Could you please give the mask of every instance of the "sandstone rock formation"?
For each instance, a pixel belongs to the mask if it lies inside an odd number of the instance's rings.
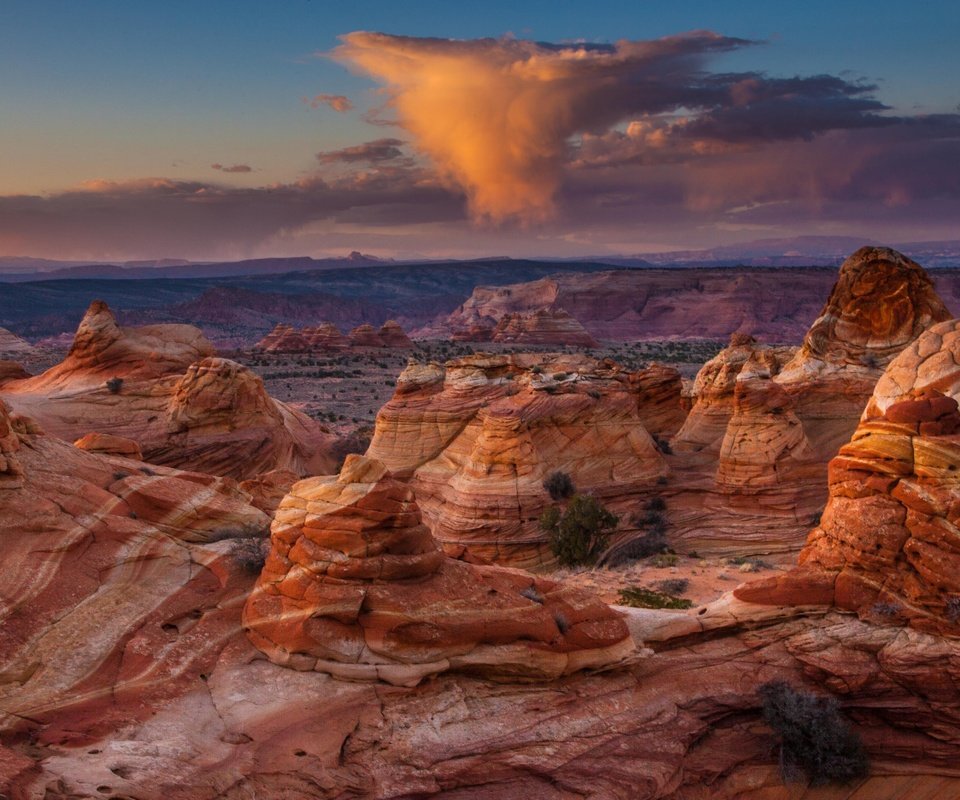
[[[264,535],[270,518],[249,504],[249,498],[229,479],[145,465],[140,461],[85,451],[40,431],[32,421],[12,414],[0,403],[0,701],[0,728],[51,708],[92,704],[110,719],[110,687],[136,686],[155,681],[177,684],[189,664],[215,656],[229,612],[212,607],[203,637],[188,636],[193,613],[211,598],[228,603],[229,595],[222,590],[232,567],[223,559],[229,543],[203,544],[233,536]],[[185,634],[179,638],[169,632],[176,626]]]
[[[378,331],[378,335],[384,346],[388,348],[412,348],[414,345],[398,322],[394,320],[387,320]]]
[[[35,353],[37,349],[28,342],[5,328],[0,327],[0,356],[18,358]]]
[[[267,352],[286,353],[299,353],[317,351],[338,351],[346,349],[350,346],[350,342],[333,323],[326,322],[316,327],[307,327],[299,330],[290,325],[278,323],[270,333],[255,345],[255,349]]]
[[[669,462],[677,489],[672,517],[674,535],[688,546],[706,553],[769,552],[797,548],[826,500],[826,464],[841,445],[848,440],[883,368],[927,327],[950,316],[923,268],[889,248],[861,248],[843,263],[833,292],[798,351],[760,346],[748,338],[735,334],[729,347],[701,369],[694,387],[695,404],[671,446],[677,455]]]
[[[350,343],[352,347],[367,348],[380,348],[384,347],[384,343],[377,330],[371,324],[363,324],[350,331],[349,336]]]
[[[812,531],[800,556],[798,569],[788,576],[744,587],[739,595],[749,600],[774,603],[819,602],[858,612],[863,617],[903,623],[930,632],[960,636],[960,546],[956,542],[960,488],[956,465],[960,464],[960,417],[955,396],[960,388],[960,323],[954,320],[934,326],[892,362],[878,385],[851,440],[829,464],[830,498],[819,526]]]
[[[139,460],[143,459],[139,444],[135,440],[109,434],[89,433],[74,442],[74,446],[86,451],[108,455],[112,455]]]
[[[529,314],[524,314],[519,312],[506,314],[501,318],[491,334],[492,341],[502,343],[562,346],[566,345],[590,348],[598,347],[599,343],[587,332],[579,322],[562,309],[539,309]]]
[[[0,386],[7,382],[15,380],[20,380],[31,376],[18,362],[9,360],[0,360]]]
[[[197,329],[182,325],[156,325],[143,328],[120,328],[106,305],[95,301],[79,326],[77,337],[66,359],[37,377],[3,382],[2,395],[12,408],[37,420],[47,432],[72,442],[90,433],[124,437],[138,443],[145,461],[242,479],[275,469],[290,469],[300,475],[322,473],[332,468],[331,436],[309,417],[269,397],[260,378],[242,365],[209,355],[212,349]]]
[[[478,286],[461,306],[414,333],[423,338],[463,337],[465,331],[491,329],[507,314],[529,314],[538,310],[566,309],[594,337],[601,340],[619,340],[693,338],[724,340],[734,331],[776,342],[800,342],[815,317],[836,276],[832,269],[661,269],[646,268],[587,273],[563,273],[534,281],[502,286]]]
[[[579,491],[592,493],[615,511],[633,509],[666,472],[666,465],[650,434],[666,437],[677,430],[684,416],[680,405],[680,379],[676,371],[658,366],[632,375],[613,363],[580,356],[519,354],[467,357],[441,364],[411,365],[399,376],[395,397],[380,410],[368,455],[383,462],[392,473],[411,480],[428,525],[444,547],[454,553],[466,546],[471,553],[484,559],[521,566],[534,566],[552,561],[538,518],[550,500],[542,484],[547,474],[558,469],[570,474]]]
[[[298,482],[280,505],[272,529],[272,547],[267,563],[245,608],[244,623],[251,641],[275,662],[302,670],[315,670],[350,679],[382,680],[399,685],[416,685],[424,677],[449,670],[469,672],[503,680],[546,681],[584,668],[596,668],[620,661],[635,650],[626,627],[617,614],[588,594],[511,570],[473,565],[446,557],[422,521],[412,489],[392,477],[380,461],[351,454],[338,477],[314,478]]]

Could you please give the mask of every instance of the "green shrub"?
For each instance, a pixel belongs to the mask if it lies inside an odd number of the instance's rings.
[[[758,689],[765,721],[780,737],[780,762],[781,774],[785,782],[795,780],[805,775],[813,787],[833,782],[844,783],[866,776],[869,770],[869,763],[858,735],[851,729],[839,710],[837,701],[833,698],[795,689],[781,679],[761,685]]]
[[[558,501],[572,497],[576,492],[576,488],[572,479],[568,473],[559,470],[549,473],[543,482],[543,487],[554,501]]]
[[[589,495],[575,495],[563,513],[557,506],[548,507],[541,516],[540,521],[541,528],[550,534],[550,547],[562,566],[573,566],[594,563],[599,553],[603,548],[611,530],[615,528],[619,521],[617,516],[608,511],[599,501]]]
[[[667,593],[641,587],[633,587],[620,590],[619,597],[619,604],[639,608],[668,609],[686,609],[691,608],[693,604],[690,600],[673,596]]]

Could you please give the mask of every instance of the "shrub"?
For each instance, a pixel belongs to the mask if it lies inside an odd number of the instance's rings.
[[[553,471],[543,480],[543,487],[554,501],[566,499],[573,496],[576,492],[576,488],[571,477],[568,473],[560,471]]]
[[[666,511],[666,503],[660,495],[649,499],[644,507],[646,511],[661,512]]]
[[[667,549],[667,544],[665,532],[665,528],[659,527],[643,535],[618,545],[605,554],[601,562],[603,566],[615,567],[659,553]]]
[[[259,575],[264,565],[269,549],[269,539],[258,537],[235,538],[230,544],[230,555],[236,565],[247,574]]]
[[[670,567],[674,566],[678,563],[679,557],[674,553],[660,553],[652,557],[649,563],[653,566],[659,568]]]
[[[946,617],[950,623],[957,624],[960,620],[960,596],[953,596],[946,601],[945,608]]]
[[[567,618],[562,612],[558,611],[554,615],[555,622],[561,634],[566,634],[569,630],[570,624]]]
[[[549,507],[541,516],[540,523],[542,528],[549,533],[551,549],[562,566],[572,566],[594,563],[598,554],[602,549],[610,532],[619,523],[619,519],[594,498],[586,495],[574,495],[566,510],[561,513],[557,507]]]
[[[663,454],[670,455],[673,453],[672,448],[668,440],[658,436],[654,436],[654,442],[658,450]]]
[[[105,381],[105,385],[109,392],[113,394],[119,394],[122,388],[124,382],[123,378],[117,377],[113,377]]]
[[[553,380],[558,381],[564,381],[569,375],[565,372],[557,372],[552,375]]]
[[[640,587],[633,587],[620,590],[619,595],[619,604],[639,608],[670,609],[687,609],[692,607],[693,603],[689,600],[672,596],[671,594]]]
[[[544,602],[544,598],[537,590],[535,586],[532,584],[520,592],[521,596],[534,602],[542,605]]]
[[[873,614],[884,617],[896,617],[900,614],[901,606],[895,602],[885,601],[878,601],[873,604],[870,609]]]
[[[866,776],[868,769],[868,761],[859,738],[840,713],[836,699],[795,689],[782,679],[763,684],[758,688],[764,720],[780,737],[780,762],[781,774],[785,782],[797,779],[802,774],[806,776],[813,787],[833,782],[843,783]]]
[[[673,578],[659,581],[655,585],[657,590],[666,594],[675,596],[679,596],[685,593],[689,585],[689,580],[684,578]]]

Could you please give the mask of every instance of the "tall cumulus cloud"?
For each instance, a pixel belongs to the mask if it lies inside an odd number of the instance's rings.
[[[883,126],[889,122],[879,114],[886,108],[871,95],[874,87],[829,76],[775,80],[759,73],[717,74],[704,69],[709,57],[755,43],[704,30],[650,41],[622,41],[612,45],[543,43],[511,39],[452,40],[405,37],[365,32],[347,34],[332,55],[386,85],[400,125],[412,133],[417,147],[432,159],[444,179],[465,192],[475,219],[537,221],[552,217],[566,166],[577,163],[577,151],[581,140],[602,160],[614,158],[602,137],[612,135],[633,150],[631,159],[643,158],[636,151],[692,153],[734,149],[752,141],[811,137],[827,129]],[[614,131],[615,125],[633,121],[633,136]],[[666,119],[680,111],[689,116],[679,120]]]

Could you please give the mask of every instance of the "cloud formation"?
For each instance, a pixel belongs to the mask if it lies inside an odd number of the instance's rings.
[[[249,173],[253,171],[252,167],[246,164],[234,164],[229,166],[219,163],[211,164],[211,169],[227,173]]]
[[[587,138],[609,135],[616,124],[633,119],[633,133],[612,135],[630,140],[635,149],[646,151],[673,139],[684,139],[686,152],[727,149],[746,143],[810,137],[831,129],[885,126],[884,105],[871,96],[875,87],[830,76],[776,79],[757,73],[713,74],[704,70],[708,57],[755,44],[703,30],[651,41],[622,41],[612,45],[559,45],[511,39],[454,40],[405,37],[363,32],[347,34],[332,55],[386,84],[400,124],[414,135],[416,145],[434,161],[444,178],[467,193],[474,216],[494,220],[540,221],[555,214],[555,198],[579,136]],[[668,117],[682,108],[690,117],[672,122]]]
[[[401,148],[405,145],[404,141],[394,138],[382,138],[361,144],[331,151],[322,151],[316,154],[317,159],[324,164],[342,163],[346,164],[361,163],[375,163],[395,161],[406,157]]]
[[[317,109],[323,106],[327,106],[338,112],[343,113],[349,111],[354,107],[352,101],[347,97],[343,95],[325,94],[319,94],[311,98],[302,98],[303,102],[312,108]]]

